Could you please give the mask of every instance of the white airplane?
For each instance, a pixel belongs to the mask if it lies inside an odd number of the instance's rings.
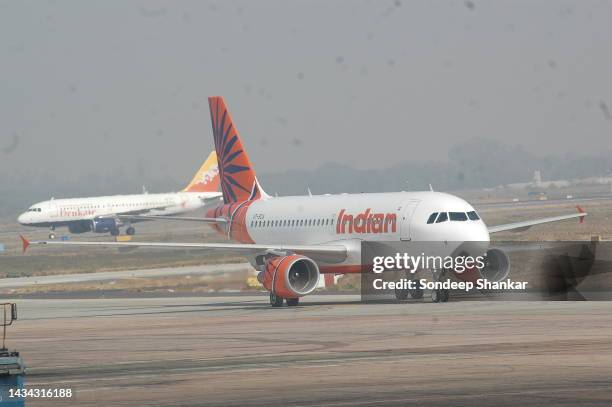
[[[68,227],[69,232],[77,234],[91,231],[95,233],[109,233],[114,236],[120,235],[120,227],[125,227],[127,235],[133,235],[137,232],[132,224],[143,221],[155,219],[163,219],[168,215],[174,215],[195,210],[219,200],[222,194],[218,192],[219,180],[219,174],[216,154],[213,150],[187,186],[181,192],[175,193],[120,195],[82,198],[62,199],[53,199],[32,205],[29,209],[18,217],[18,222],[23,225],[28,226],[51,228],[49,238],[54,240],[55,236],[54,230],[58,227]],[[186,217],[180,217],[181,220],[191,220]]]
[[[215,145],[220,165],[219,169],[224,203],[208,212],[207,217],[198,219],[209,224],[234,243],[83,242],[29,241],[22,236],[24,252],[30,244],[43,245],[116,246],[219,250],[242,254],[259,271],[258,279],[269,292],[271,306],[281,306],[284,300],[290,306],[298,305],[299,298],[314,291],[321,273],[362,273],[361,246],[362,241],[390,242],[458,242],[450,249],[453,253],[465,242],[474,242],[479,255],[487,252],[487,267],[457,276],[464,279],[483,278],[500,281],[506,277],[509,271],[507,255],[501,250],[488,248],[491,233],[513,230],[522,230],[535,225],[580,217],[581,223],[586,213],[579,208],[579,213],[551,217],[502,225],[487,227],[470,204],[464,200],[449,194],[429,191],[384,193],[332,194],[309,196],[270,197],[262,190],[233,121],[222,97],[210,97],[209,101]],[[448,300],[448,290],[432,290],[433,302],[444,302]],[[444,273],[438,273],[433,276],[438,279],[444,277]]]

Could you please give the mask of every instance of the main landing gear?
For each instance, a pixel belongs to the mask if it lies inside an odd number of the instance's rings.
[[[272,307],[282,307],[284,299],[284,298],[272,293],[270,293],[270,303]],[[291,307],[293,306],[297,306],[299,303],[299,298],[287,298],[286,301],[287,305]]]
[[[55,228],[54,226],[50,228],[50,232],[49,233],[48,238],[51,240],[55,239],[56,236],[54,230],[55,232]]]
[[[435,289],[437,290],[432,290],[431,296],[432,300],[433,303],[444,302],[448,302],[450,296],[449,291],[448,289]]]
[[[402,301],[407,300],[408,296],[413,299],[421,299],[423,296],[423,290],[418,284],[418,280],[412,280],[417,288],[411,289],[402,289],[396,288],[395,293],[396,299]]]
[[[272,306],[273,307],[281,307],[283,304],[283,298],[272,293],[270,293],[270,303]]]
[[[396,300],[403,301],[409,297],[413,299],[421,299],[424,295],[424,291],[416,279],[412,279],[413,283],[414,289],[402,289],[396,288],[395,293]],[[431,299],[433,303],[448,302],[450,297],[450,291],[447,289],[435,289],[431,291]],[[434,271],[432,276],[434,282],[444,281],[446,275],[446,271],[438,271]]]
[[[136,232],[134,227],[131,226],[126,229],[126,234],[130,236],[136,235],[135,234]]]
[[[431,293],[431,298],[433,303],[445,302],[449,302],[450,292],[448,289],[434,289]],[[439,271],[435,270],[433,273],[433,281],[436,282],[443,281],[445,277],[445,271]]]

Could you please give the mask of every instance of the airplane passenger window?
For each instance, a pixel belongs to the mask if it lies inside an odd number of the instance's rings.
[[[467,221],[467,217],[466,213],[462,212],[450,212],[449,214],[451,222],[452,221]]]
[[[439,223],[444,222],[448,220],[448,214],[445,212],[441,212],[438,217],[436,221],[436,223]]]
[[[433,224],[438,214],[438,212],[435,212],[431,214],[427,221],[427,224]]]
[[[467,216],[468,216],[470,220],[478,220],[480,219],[476,212],[474,211],[469,211],[471,212],[467,212]]]

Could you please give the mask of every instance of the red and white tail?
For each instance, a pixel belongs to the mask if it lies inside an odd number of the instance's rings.
[[[216,153],[212,151],[191,181],[183,190],[185,192],[214,192],[218,191],[220,180]]]
[[[225,204],[259,199],[267,196],[258,183],[255,172],[251,164],[241,139],[222,96],[209,97],[209,104],[215,145],[219,167],[221,187]]]

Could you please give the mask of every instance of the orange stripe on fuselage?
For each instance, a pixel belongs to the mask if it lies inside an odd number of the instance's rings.
[[[253,244],[254,241],[248,232],[246,217],[247,216],[248,208],[254,201],[238,202],[222,205],[208,211],[207,216],[209,217],[224,218],[230,221],[222,225],[218,224],[213,224],[212,226],[214,230],[237,242]]]

